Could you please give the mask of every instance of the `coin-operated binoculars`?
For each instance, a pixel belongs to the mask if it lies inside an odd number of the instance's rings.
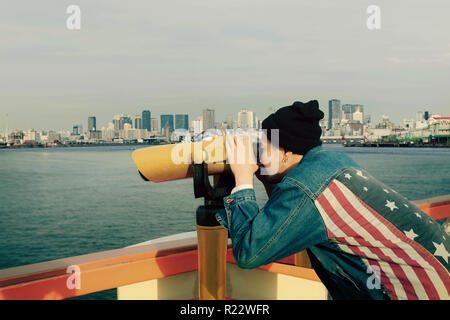
[[[215,219],[215,213],[223,208],[223,198],[230,193],[235,184],[233,175],[229,167],[226,163],[225,136],[216,136],[207,141],[171,144],[139,149],[133,152],[132,158],[144,180],[155,182],[159,182],[193,177],[194,194],[196,198],[204,197],[204,204],[198,207],[196,213],[198,244],[198,264],[199,296],[200,300],[212,300],[225,299],[226,267],[226,257],[228,233]],[[210,184],[209,175],[214,175],[214,185]]]

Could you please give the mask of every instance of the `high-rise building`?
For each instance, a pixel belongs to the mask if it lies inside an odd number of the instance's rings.
[[[255,128],[254,127],[254,116],[253,112],[245,109],[242,109],[238,114],[238,126],[243,129]]]
[[[359,104],[352,104],[351,107],[351,111],[352,113],[359,112],[364,113],[364,106]]]
[[[136,115],[134,119],[134,128],[137,129],[143,129],[143,125],[142,116],[140,115]]]
[[[353,120],[352,117],[353,113],[352,110],[352,106],[354,105],[349,104],[345,104],[343,105],[342,106],[342,110],[341,119]]]
[[[424,112],[422,111],[418,111],[416,114],[416,121],[419,122],[423,122],[424,118]]]
[[[339,124],[341,120],[341,109],[340,100],[336,99],[333,99],[329,101],[329,104],[329,129],[330,129]]]
[[[176,114],[175,117],[175,129],[182,129],[189,130],[189,119],[188,114]]]
[[[144,110],[142,113],[142,129],[147,129],[145,130],[150,131],[152,130],[151,121],[151,112],[148,110]]]
[[[151,130],[154,131],[158,131],[159,129],[158,123],[158,119],[156,118],[151,118]]]
[[[364,117],[364,109],[363,105],[357,104],[343,104],[342,107],[341,117],[340,120],[346,119],[347,120],[355,120],[355,113],[357,113],[358,119],[360,118],[360,114],[362,114],[363,119]]]
[[[114,127],[115,132],[116,131],[121,130],[120,125],[120,115],[114,115],[112,122]]]
[[[101,131],[102,131],[102,139],[108,142],[112,142],[116,135],[114,125],[111,121],[108,125],[108,127],[103,127]]]
[[[232,114],[228,114],[227,113],[226,118],[227,129],[232,129],[233,127],[233,116]]]
[[[203,110],[203,130],[208,130],[206,129],[214,128],[215,124],[215,110],[206,108],[208,109]]]
[[[90,116],[92,117],[88,117],[88,131],[96,131],[96,117],[94,116]]]
[[[363,114],[362,112],[358,110],[353,113],[352,114],[352,120],[356,122],[358,122],[362,124],[364,120]]]
[[[165,131],[165,128],[168,127],[170,132],[174,131],[174,116],[171,114],[160,115],[161,121],[161,130],[163,133],[164,135]]]
[[[127,124],[129,124],[131,127],[133,123],[130,116],[128,115],[121,115],[120,120],[120,128],[121,130],[124,129],[124,125]]]
[[[124,124],[128,124],[132,125],[133,123],[130,116],[128,115],[123,114],[119,115],[114,115],[113,121],[114,127],[114,128],[116,131],[123,130],[124,128]]]
[[[83,129],[82,125],[75,125],[73,126],[72,135],[79,135],[83,134]]]
[[[200,119],[195,119],[197,120],[193,120],[193,131],[194,135],[198,135],[199,134],[203,131],[202,120]]]

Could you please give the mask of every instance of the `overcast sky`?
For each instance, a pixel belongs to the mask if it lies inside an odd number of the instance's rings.
[[[227,113],[237,114],[240,109],[247,108],[256,112],[261,120],[270,107],[278,108],[298,101],[318,100],[323,111],[328,115],[328,99],[337,98],[342,102],[363,104],[375,123],[386,113],[397,124],[405,118],[414,118],[418,110],[429,110],[450,117],[450,0],[417,1],[347,0],[343,1],[259,0],[147,0],[143,1],[63,0],[2,0],[0,6],[0,132],[4,131],[7,113],[10,128],[69,129],[77,122],[87,126],[87,116],[96,115],[98,128],[104,126],[118,113],[138,114],[144,109],[150,109],[153,117],[165,113],[188,113],[192,117],[200,115],[202,109],[208,107],[216,110],[216,120],[224,119]],[[81,31],[71,31],[66,28],[67,6],[75,4],[81,8]],[[373,3],[381,8],[381,30],[370,30],[366,27],[367,7]]]

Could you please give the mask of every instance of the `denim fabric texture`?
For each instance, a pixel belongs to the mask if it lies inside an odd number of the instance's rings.
[[[333,299],[389,299],[389,295],[382,285],[379,290],[369,290],[365,284],[367,279],[367,267],[358,256],[353,256],[343,252],[328,237],[326,226],[314,202],[328,186],[333,179],[348,168],[359,168],[359,165],[344,153],[327,151],[321,146],[317,146],[309,151],[303,158],[299,165],[289,172],[279,185],[275,187],[269,199],[262,209],[257,206],[254,189],[244,189],[224,198],[224,209],[216,213],[216,218],[220,224],[226,228],[232,241],[233,254],[239,267],[246,269],[255,268],[286,257],[306,249],[316,272],[329,291]]]

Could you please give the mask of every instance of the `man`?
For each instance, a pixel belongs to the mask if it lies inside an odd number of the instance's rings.
[[[268,142],[264,154],[271,150],[271,129],[279,129],[279,148],[271,151],[278,152],[278,170],[267,175],[259,174],[259,167],[251,162],[241,164],[230,161],[236,184],[230,196],[224,198],[225,209],[218,212],[215,217],[229,232],[236,261],[241,268],[255,268],[283,258],[306,249],[313,267],[333,299],[449,299],[450,291],[449,260],[450,239],[442,227],[400,194],[377,180],[345,154],[327,151],[321,146],[319,121],[324,117],[316,100],[306,103],[296,102],[292,105],[280,109],[263,121],[262,128],[267,130]],[[256,203],[252,177],[255,173],[265,186],[269,199],[261,210]],[[237,147],[238,140],[227,139],[228,147]]]

